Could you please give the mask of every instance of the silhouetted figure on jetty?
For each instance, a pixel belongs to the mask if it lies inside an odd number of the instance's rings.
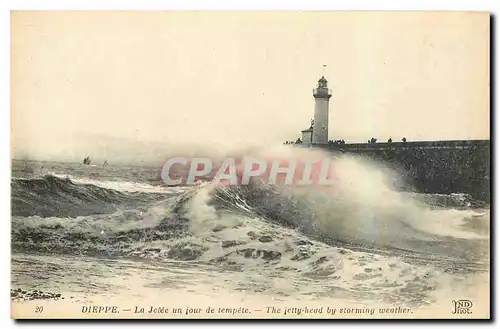
[[[334,140],[336,141],[330,140],[329,139],[328,144],[331,145],[341,145],[345,144],[345,141],[342,139],[338,139],[340,140]]]

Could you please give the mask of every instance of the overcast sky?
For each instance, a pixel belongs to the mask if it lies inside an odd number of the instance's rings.
[[[298,138],[302,129],[308,128],[314,107],[312,91],[323,72],[334,92],[330,102],[329,139],[343,139],[349,142],[364,142],[371,137],[399,140],[404,136],[409,140],[464,139],[489,139],[489,16],[485,13],[456,13],[308,12],[269,13],[167,12],[17,12],[12,14],[12,60],[11,113],[13,157],[28,156],[41,159],[80,160],[87,154],[103,159],[144,157],[176,144],[271,144]]]

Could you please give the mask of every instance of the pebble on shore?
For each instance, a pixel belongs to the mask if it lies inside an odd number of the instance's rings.
[[[39,290],[35,290],[31,291],[23,290],[20,288],[16,288],[18,289],[11,289],[11,300],[15,301],[38,300],[55,300],[64,299],[60,293],[44,292]]]

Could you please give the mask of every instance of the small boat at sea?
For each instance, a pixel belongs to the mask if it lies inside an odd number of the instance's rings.
[[[85,165],[89,165],[91,164],[91,160],[89,156],[86,156],[83,160],[83,164]]]

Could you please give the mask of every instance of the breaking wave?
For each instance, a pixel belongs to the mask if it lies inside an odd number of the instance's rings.
[[[384,172],[357,159],[343,157],[334,161],[338,184],[327,189],[311,187],[291,188],[258,182],[245,186],[216,186],[206,182],[191,188],[150,187],[124,182],[92,182],[49,175],[38,179],[13,179],[12,184],[12,247],[14,251],[83,254],[111,257],[131,257],[151,261],[168,261],[194,262],[219,269],[244,272],[250,267],[269,276],[291,273],[302,280],[319,279],[331,280],[336,288],[368,294],[391,291],[389,298],[417,298],[409,292],[417,285],[422,292],[432,288],[434,279],[442,278],[442,273],[461,273],[473,271],[486,271],[488,265],[489,209],[470,207],[475,202],[465,195],[422,195],[396,192],[389,187]]]
[[[62,178],[51,175],[47,175],[42,178],[34,179],[14,179],[11,184],[12,212],[12,216],[33,216],[48,217],[52,216],[59,217],[72,217],[96,214],[105,214],[114,212],[119,208],[132,208],[144,206],[153,201],[164,198],[164,193],[129,192],[125,192],[114,189],[106,188],[91,184],[77,184],[69,178]]]

